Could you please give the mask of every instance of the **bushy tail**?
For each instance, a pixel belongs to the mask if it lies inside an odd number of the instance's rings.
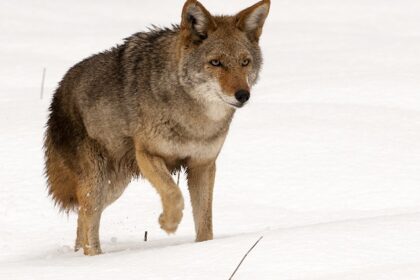
[[[63,211],[68,212],[75,209],[78,204],[76,193],[77,187],[77,178],[73,172],[65,165],[65,160],[52,145],[48,131],[45,138],[45,174],[47,178],[47,186],[49,195],[51,196],[57,206]]]
[[[47,128],[44,141],[45,159],[45,174],[47,178],[48,191],[57,205],[63,210],[67,212],[74,209],[78,204],[76,193],[78,184],[77,167],[77,148],[84,133],[83,127],[78,119],[71,115],[65,110],[65,106],[70,104],[62,101],[63,95],[61,91],[61,87],[58,87],[51,104],[49,118],[47,124]]]

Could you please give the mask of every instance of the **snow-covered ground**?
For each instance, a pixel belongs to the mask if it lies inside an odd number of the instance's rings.
[[[160,230],[157,221],[161,203],[153,188],[145,181],[133,182],[122,197],[104,212],[101,228],[103,255],[89,258],[73,251],[77,216],[60,214],[46,194],[43,172],[42,138],[48,107],[54,88],[69,67],[85,57],[119,43],[121,39],[153,23],[164,26],[179,21],[182,1],[101,0],[89,1],[20,1],[0,1],[0,279],[228,279],[243,255],[260,236],[265,236],[243,263],[234,279],[420,279],[420,2],[416,0],[393,1],[389,0],[292,0],[274,1],[261,41],[266,63],[260,81],[254,89],[250,105],[237,112],[226,143],[218,162],[214,207],[215,240],[195,244],[191,211],[188,204],[178,232],[170,237]],[[218,13],[232,13],[252,4],[252,0],[240,1],[202,0],[209,10]],[[39,98],[43,66],[47,69],[44,99]],[[181,180],[182,189],[188,202],[185,180]],[[148,230],[149,242],[143,242],[143,233]]]

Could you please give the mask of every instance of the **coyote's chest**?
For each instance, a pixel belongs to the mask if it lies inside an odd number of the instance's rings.
[[[228,130],[232,114],[223,113],[225,117],[218,120],[214,120],[203,114],[178,115],[178,118],[167,118],[163,125],[155,125],[150,131],[148,135],[148,144],[150,152],[161,156],[165,158],[177,161],[182,160],[203,161],[207,161],[216,159],[222,147]]]
[[[225,136],[223,135],[211,140],[207,140],[199,141],[195,140],[183,141],[179,141],[168,139],[159,139],[159,141],[155,142],[152,149],[155,153],[165,157],[171,158],[175,158],[180,160],[185,159],[190,159],[195,161],[208,160],[215,159],[217,156],[224,142]]]

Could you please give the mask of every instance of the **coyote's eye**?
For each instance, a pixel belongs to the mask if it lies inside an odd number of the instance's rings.
[[[221,60],[214,59],[210,61],[210,64],[213,66],[218,67],[222,66],[221,62],[219,61]]]
[[[241,61],[241,65],[244,67],[249,65],[250,61],[249,59],[244,59],[242,60]]]

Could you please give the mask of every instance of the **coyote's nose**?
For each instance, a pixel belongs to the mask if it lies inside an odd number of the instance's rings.
[[[249,100],[250,96],[250,95],[249,91],[241,89],[242,90],[238,90],[235,94],[235,97],[238,101],[242,103],[242,104]]]

